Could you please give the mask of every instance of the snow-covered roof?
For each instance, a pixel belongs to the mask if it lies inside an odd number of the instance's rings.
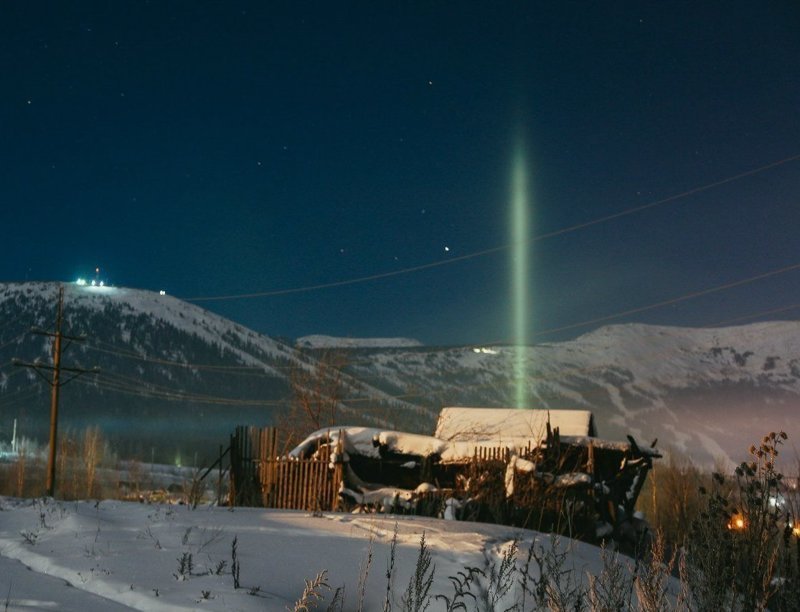
[[[496,431],[497,437],[469,437],[465,435],[448,440],[439,437],[356,426],[340,426],[321,429],[312,433],[288,454],[291,458],[304,458],[314,452],[321,443],[335,445],[342,433],[343,443],[342,449],[346,454],[379,459],[381,447],[393,453],[424,457],[437,454],[443,462],[459,461],[471,458],[482,449],[507,448],[515,453],[529,445],[538,446],[546,437],[547,411],[506,411],[502,409],[444,409],[442,413],[455,410],[499,413],[500,417],[506,412],[524,412],[529,419],[525,424],[528,429],[518,431],[531,431],[535,433],[511,435],[508,431]],[[573,432],[577,426],[593,430],[592,414],[584,411],[556,411],[562,418],[555,420],[551,412],[551,426],[572,425]],[[592,445],[596,447],[625,452],[630,448],[630,443],[601,440],[587,435],[565,434],[561,440],[578,445]],[[509,426],[513,424],[513,417],[502,422]],[[564,417],[571,414],[574,418],[574,424]],[[538,425],[542,427],[540,436],[536,434]],[[647,454],[657,455],[654,450]],[[543,419],[540,423],[535,419]]]
[[[409,433],[356,426],[338,426],[334,428],[324,428],[312,433],[288,454],[291,458],[306,458],[315,451],[321,443],[335,445],[341,432],[343,440],[342,450],[348,455],[355,455],[380,459],[380,446],[393,453],[425,457],[437,453],[443,462],[458,461],[471,458],[482,448],[506,447],[514,451],[527,445],[528,439],[513,440],[505,441],[501,444],[494,440],[445,441],[435,437]]]
[[[561,435],[572,436],[597,436],[591,411],[573,410],[559,410],[483,408],[446,407],[441,410],[434,435],[437,438],[448,441],[463,442],[493,441],[497,445],[515,444],[522,447],[528,440],[536,444],[546,438],[546,426],[549,419],[552,428],[558,428]]]

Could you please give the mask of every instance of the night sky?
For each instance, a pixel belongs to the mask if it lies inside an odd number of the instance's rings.
[[[720,291],[602,321],[616,315],[800,264],[800,4],[793,0],[769,2],[187,2],[56,2],[0,1],[0,203],[0,281],[71,280],[101,267],[103,278],[116,285],[166,291],[184,299],[308,289],[298,292],[195,303],[269,335],[411,336],[431,345],[511,341],[509,200],[514,143],[521,138],[529,150],[531,327],[536,342],[570,338],[611,321],[697,326],[798,317],[800,268]],[[741,175],[776,162],[784,163],[653,207],[581,228],[564,230]],[[439,265],[335,287],[312,288],[435,264]]]

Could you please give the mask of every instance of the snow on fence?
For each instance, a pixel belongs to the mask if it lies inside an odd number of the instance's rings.
[[[328,511],[337,509],[339,500],[338,494],[342,478],[342,466],[338,458],[342,456],[340,442],[332,451],[330,440],[322,443],[312,458],[296,459],[280,454],[278,447],[278,431],[274,428],[238,427],[231,437],[231,504],[236,505],[261,506],[269,508],[294,509],[313,511]]]

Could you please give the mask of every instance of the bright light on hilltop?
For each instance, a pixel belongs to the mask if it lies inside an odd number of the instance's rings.
[[[73,283],[78,287],[87,292],[92,293],[111,294],[115,294],[119,292],[119,290],[101,280],[96,280],[88,281],[83,278],[79,278]]]
[[[75,285],[89,289],[93,289],[98,291],[102,290],[103,293],[113,292],[113,289],[111,285],[101,278],[100,273],[100,268],[96,266],[94,278],[88,281],[85,277],[80,277],[75,281]]]

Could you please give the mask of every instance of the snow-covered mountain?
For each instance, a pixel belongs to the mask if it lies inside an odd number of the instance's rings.
[[[658,438],[659,449],[684,452],[707,464],[722,456],[740,461],[750,446],[770,430],[786,430],[791,442],[800,447],[800,322],[774,322],[715,329],[672,328],[634,324],[607,326],[568,342],[535,345],[527,350],[527,388],[532,408],[593,410],[601,437],[620,439],[631,433],[643,444]],[[354,359],[353,373],[366,378],[389,393],[406,394],[443,405],[486,406],[514,406],[513,348],[506,346],[364,352]]]
[[[85,342],[75,342],[64,352],[64,366],[101,368],[100,375],[84,375],[62,389],[61,427],[77,429],[98,423],[123,453],[135,453],[147,459],[154,449],[215,454],[236,424],[271,424],[292,402],[292,383],[309,384],[333,350],[336,367],[342,368],[339,411],[343,422],[430,434],[442,406],[514,406],[513,349],[507,346],[425,347],[405,339],[356,340],[305,338],[294,346],[253,331],[196,306],[156,292],[123,288],[94,288],[65,285],[64,333],[87,336]],[[790,444],[800,445],[800,322],[778,322],[717,329],[696,329],[630,325],[607,326],[568,342],[540,344],[527,349],[527,386],[531,407],[592,410],[601,437],[624,440],[627,433],[648,444],[657,437],[659,449],[683,451],[707,463],[722,455],[739,461],[749,446],[770,430],[786,430]],[[49,386],[32,369],[13,366],[12,359],[50,364],[51,338],[30,333],[30,327],[52,329],[58,288],[56,283],[0,284],[0,442],[10,439],[13,419],[19,419],[18,432],[45,440],[49,415]],[[311,377],[294,376],[297,372],[309,372]]]
[[[318,363],[317,358],[283,342],[258,333],[194,305],[156,292],[118,287],[96,287],[65,284],[63,334],[86,337],[83,342],[66,342],[61,365],[73,368],[100,368],[99,374],[84,374],[62,388],[59,428],[80,431],[89,425],[99,425],[122,453],[166,460],[181,452],[184,461],[198,451],[204,458],[215,456],[237,424],[272,425],[293,400],[292,379],[314,381]],[[52,339],[32,332],[31,328],[53,330],[59,285],[55,283],[0,284],[0,442],[10,441],[14,419],[18,419],[18,434],[46,441],[50,402],[49,371],[14,366],[13,360],[50,365]],[[340,415],[348,421],[386,427],[385,414],[415,415],[419,409],[345,374],[340,381]],[[65,372],[65,381],[73,375]]]

